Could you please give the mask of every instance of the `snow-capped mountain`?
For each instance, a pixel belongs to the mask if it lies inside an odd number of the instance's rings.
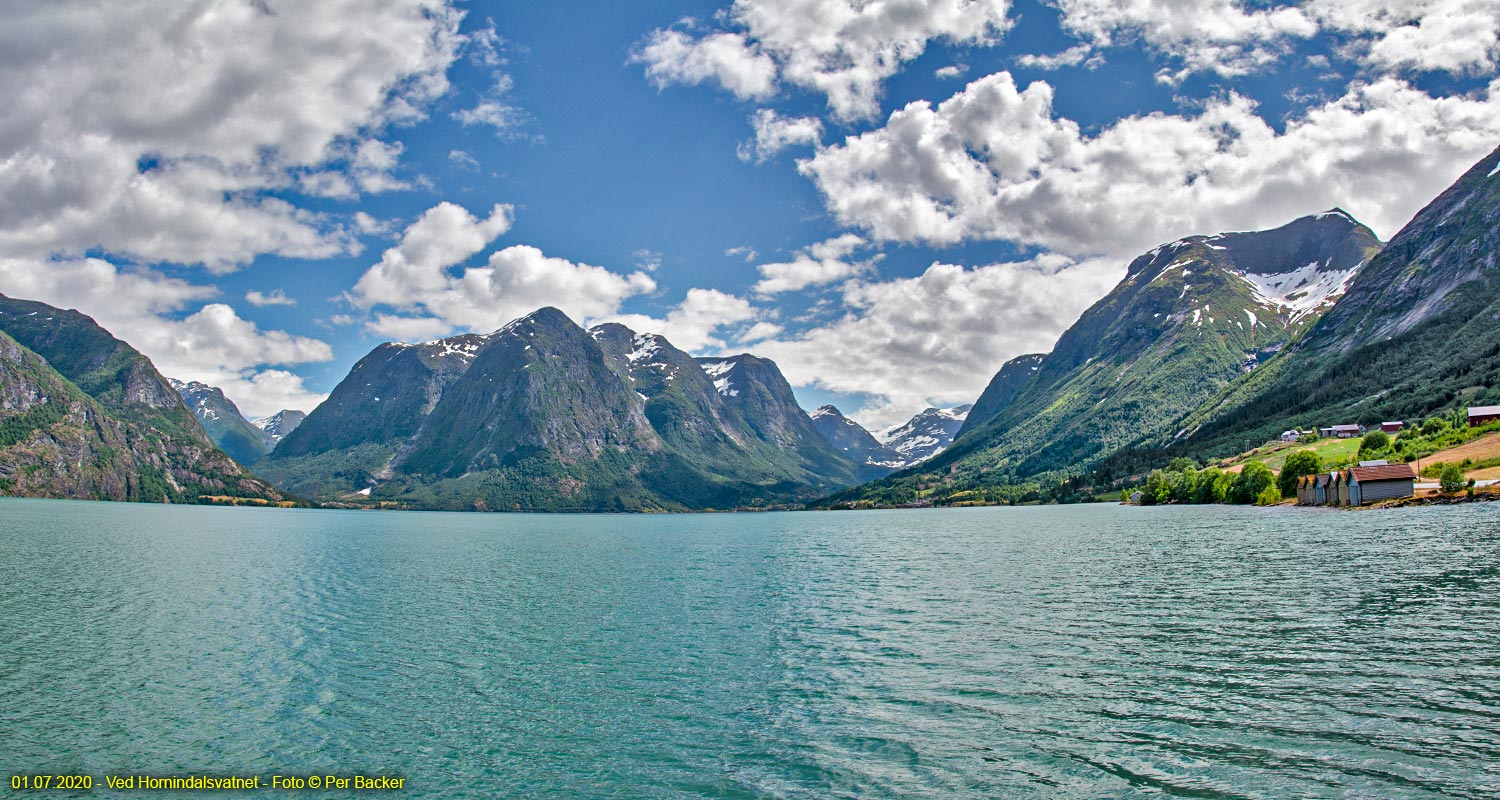
[[[909,465],[904,455],[884,445],[859,424],[845,417],[835,406],[825,405],[810,413],[810,418],[820,434],[834,447],[846,456],[867,468],[866,473],[882,475]]]
[[[948,408],[927,408],[905,423],[883,431],[877,437],[887,448],[900,456],[903,467],[914,465],[935,456],[950,445],[959,431],[972,408],[972,403]]]
[[[252,425],[261,430],[273,446],[298,427],[307,416],[306,411],[283,409],[276,414],[250,421]]]

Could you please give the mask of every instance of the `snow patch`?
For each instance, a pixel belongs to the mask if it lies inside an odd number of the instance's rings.
[[[1245,309],[1245,313],[1249,319],[1251,330],[1258,324],[1258,319],[1254,313],[1248,309]]]
[[[1252,287],[1256,300],[1264,305],[1286,309],[1294,321],[1318,309],[1345,292],[1364,262],[1347,270],[1322,270],[1319,263],[1315,261],[1294,271],[1272,275],[1241,272],[1236,273]]]
[[[632,339],[633,349],[627,356],[628,361],[633,364],[643,360],[648,360],[660,352],[661,347],[657,336],[653,334],[638,334]]]
[[[721,377],[733,369],[736,364],[734,360],[724,360],[720,361],[709,361],[699,362],[703,370],[710,378],[717,378]]]
[[[1488,173],[1487,177],[1491,178],[1497,176],[1495,175],[1500,175],[1500,163],[1495,168]]]
[[[722,395],[728,397],[735,397],[739,394],[738,390],[734,388],[729,378],[725,377],[714,380],[714,385],[717,392]]]

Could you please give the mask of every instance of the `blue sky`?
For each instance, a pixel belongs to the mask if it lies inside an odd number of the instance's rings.
[[[1190,233],[1265,228],[1339,205],[1387,236],[1500,140],[1496,69],[1500,0],[1134,0],[785,0],[505,3],[402,0],[298,4],[276,1],[139,2],[96,8],[68,2],[5,11],[1,97],[13,110],[0,133],[0,292],[82,309],[151,356],[168,375],[220,385],[252,416],[316,403],[378,342],[493,329],[542,304],[558,305],[581,323],[616,319],[702,354],[749,351],[776,358],[808,408],[831,401],[874,429],[899,422],[927,406],[971,402],[1007,358],[1047,350],[1066,326],[1117,282],[1132,255]]]

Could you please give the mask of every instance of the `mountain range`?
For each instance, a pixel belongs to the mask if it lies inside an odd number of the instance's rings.
[[[661,337],[609,323],[585,330],[556,309],[546,307],[487,335],[471,334],[414,345],[392,343],[379,346],[359,362],[324,401],[255,468],[289,490],[326,501],[448,509],[639,511],[784,506],[860,481],[860,467],[832,447],[796,403],[790,386],[773,362],[750,355],[696,359]]]
[[[1067,329],[1050,353],[1022,355],[1002,365],[973,405],[927,409],[902,425],[873,434],[829,405],[806,414],[775,363],[749,354],[696,359],[661,336],[610,323],[585,329],[554,308],[543,308],[492,333],[377,346],[312,413],[286,410],[251,424],[221,390],[201,383],[168,381],[139,353],[82,314],[0,295],[0,493],[123,500],[280,502],[297,495],[334,505],[442,509],[573,511],[663,511],[990,503],[1045,497],[1085,496],[1182,455],[1203,460],[1236,452],[1285,428],[1412,418],[1466,404],[1500,403],[1500,156],[1497,149],[1419,213],[1387,246],[1342,209],[1305,217],[1271,230],[1190,236],[1134,258],[1120,283]]]

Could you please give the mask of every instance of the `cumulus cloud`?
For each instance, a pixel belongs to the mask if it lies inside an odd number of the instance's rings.
[[[407,228],[399,243],[390,249],[358,281],[347,297],[356,306],[363,309],[388,308],[368,324],[371,331],[407,340],[432,338],[456,330],[489,331],[543,306],[556,306],[578,321],[602,319],[616,313],[624,299],[656,290],[656,284],[644,270],[622,275],[600,267],[548,256],[534,246],[514,245],[492,253],[483,266],[453,269],[483,250],[511,226],[511,207],[497,204],[483,220],[451,202],[432,207]]]
[[[44,261],[0,258],[0,290],[12,296],[38,300],[63,308],[76,308],[91,316],[105,328],[147,355],[164,374],[176,378],[200,381],[223,388],[247,414],[268,414],[285,407],[309,409],[323,397],[306,389],[299,376],[274,368],[331,360],[332,350],[326,342],[275,330],[263,330],[222,303],[209,303],[180,318],[179,314],[217,295],[218,290],[147,270],[126,271],[101,258]]]
[[[934,75],[938,79],[943,80],[956,79],[961,77],[967,73],[969,68],[964,64],[958,64],[945,66],[935,70]]]
[[[815,117],[784,117],[771,109],[759,109],[751,118],[755,138],[739,145],[737,153],[741,161],[763,163],[789,147],[798,146],[816,146],[822,141],[823,123]]]
[[[1192,73],[1206,71],[1229,77],[1256,71],[1284,56],[1290,43],[1324,33],[1335,33],[1347,41],[1345,55],[1376,71],[1440,71],[1492,75],[1500,48],[1500,3],[1495,0],[1310,0],[1271,7],[1242,0],[1103,0],[1056,0],[1064,30],[1100,48],[1138,39],[1152,49],[1181,63],[1180,69],[1163,71],[1162,78],[1172,83]]]
[[[1349,53],[1379,68],[1390,70],[1436,71],[1493,75],[1500,52],[1500,0],[1308,0],[1308,10],[1318,18],[1324,27],[1354,37]]]
[[[355,191],[385,191],[403,185],[390,174],[401,148],[376,140],[384,125],[421,118],[423,106],[448,89],[445,72],[463,41],[457,30],[461,14],[441,0],[406,0],[373,6],[354,0],[279,4],[272,14],[266,5],[228,0],[198,3],[143,0],[99,5],[48,3],[9,13],[0,35],[0,102],[7,110],[0,122],[0,256],[43,258],[101,251],[144,262],[172,262],[230,269],[265,253],[317,259],[356,251],[358,243],[342,223],[266,192],[298,188],[323,196],[346,196]]]
[[[1211,102],[1197,115],[1152,114],[1125,118],[1092,135],[1052,110],[1052,87],[1041,81],[1020,90],[1008,72],[978,79],[939,106],[917,101],[892,114],[884,127],[851,137],[798,163],[802,172],[814,181],[839,221],[867,230],[874,239],[947,245],[968,240],[1007,240],[1080,256],[1107,254],[1124,258],[1164,241],[1195,233],[1265,228],[1299,215],[1341,205],[1387,238],[1500,139],[1500,81],[1472,96],[1434,97],[1394,78],[1353,86],[1346,95],[1306,111],[1278,132],[1257,115],[1253,102],[1235,95]]]
[[[641,333],[654,333],[664,336],[675,346],[691,352],[720,352],[728,345],[720,338],[722,329],[738,327],[743,323],[758,319],[765,313],[752,306],[747,300],[718,290],[696,288],[688,291],[683,301],[669,311],[663,319],[637,314],[618,314],[594,320],[600,322],[617,322]]]
[[[924,52],[929,41],[938,40],[956,44],[977,45],[992,43],[1010,27],[1009,0],[913,0],[875,3],[852,0],[736,0],[724,16],[726,29],[698,37],[676,28],[655,31],[636,52],[633,60],[646,64],[648,77],[659,85],[716,82],[741,99],[763,99],[775,93],[778,80],[824,95],[833,114],[842,121],[874,117],[883,83]]]
[[[1226,76],[1243,75],[1276,60],[1284,50],[1286,39],[1311,37],[1319,31],[1316,21],[1302,9],[1287,6],[1249,10],[1243,0],[1139,0],[1125,4],[1112,0],[1057,0],[1063,29],[1098,46],[1109,46],[1122,40],[1139,38],[1156,50],[1183,61],[1184,66],[1177,78],[1196,71],[1211,71]]]
[[[646,64],[646,75],[661,88],[674,84],[696,85],[711,81],[718,83],[740,99],[765,99],[775,92],[776,68],[774,61],[749,44],[744,35],[735,33],[719,33],[695,39],[682,30],[657,30],[632,57],[633,61]]]
[[[289,297],[280,289],[276,289],[268,293],[255,290],[248,291],[245,297],[248,302],[257,307],[274,306],[296,306],[298,301]]]
[[[855,260],[850,258],[853,253],[867,245],[866,241],[857,234],[847,233],[838,237],[807,247],[797,253],[791,261],[761,265],[758,269],[763,278],[752,287],[755,293],[764,297],[795,291],[836,282],[870,270],[876,259]]]
[[[1049,351],[1057,338],[1090,304],[1121,278],[1123,264],[1107,261],[1075,262],[1062,256],[1046,255],[1027,262],[971,267],[934,263],[921,276],[883,281],[854,281],[844,287],[842,313],[834,320],[792,336],[756,342],[755,353],[775,359],[794,386],[815,386],[839,393],[869,395],[874,399],[853,416],[873,430],[903,421],[925,406],[973,402],[1002,363],[1020,354]]]

